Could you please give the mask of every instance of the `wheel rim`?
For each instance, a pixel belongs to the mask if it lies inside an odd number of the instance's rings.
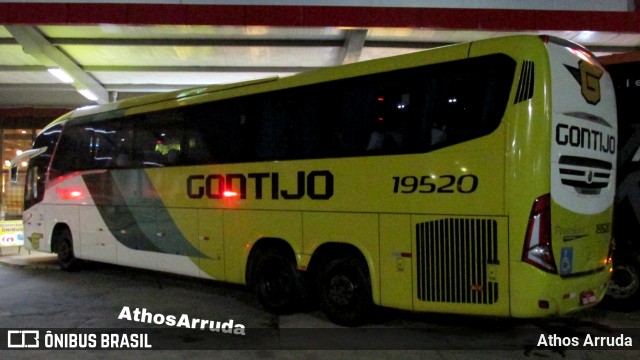
[[[58,254],[61,259],[65,260],[69,259],[70,255],[70,247],[67,240],[62,240],[58,248]]]
[[[637,292],[640,285],[639,273],[630,265],[615,266],[611,284],[610,282],[608,293],[611,297],[618,299],[625,299]]]
[[[269,261],[265,266],[260,278],[259,285],[260,293],[264,299],[270,304],[277,307],[287,301],[288,295],[292,291],[293,285],[292,279],[288,276],[286,265],[276,261]]]
[[[357,286],[349,277],[339,274],[331,278],[329,286],[328,297],[333,303],[344,306],[349,304],[352,300],[357,290]]]

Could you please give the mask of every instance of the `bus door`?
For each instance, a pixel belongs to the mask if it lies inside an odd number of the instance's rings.
[[[49,161],[49,157],[37,156],[46,151],[46,147],[40,149],[36,149],[23,153],[21,157],[15,158],[12,162],[18,164],[26,158],[30,158],[25,178],[24,209],[23,218],[26,247],[30,249],[47,251],[51,250],[45,242],[49,238],[46,233],[45,220],[45,209],[40,203],[44,197],[46,171]]]

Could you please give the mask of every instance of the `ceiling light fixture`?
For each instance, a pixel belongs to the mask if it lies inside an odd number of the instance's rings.
[[[59,68],[50,68],[49,67],[48,72],[55,76],[56,78],[65,83],[72,83],[75,81],[74,80],[68,73],[63,70]]]
[[[98,97],[91,91],[87,89],[78,90],[79,93],[89,100],[93,101],[97,101],[98,99]]]

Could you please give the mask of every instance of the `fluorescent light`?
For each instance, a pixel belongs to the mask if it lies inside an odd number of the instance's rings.
[[[63,70],[59,68],[49,68],[48,71],[50,73],[60,80],[61,81],[65,83],[72,83],[75,81],[74,80],[68,73]]]
[[[87,89],[81,89],[83,90],[78,90],[79,93],[89,100],[93,101],[97,101],[98,99],[98,98],[94,93]]]

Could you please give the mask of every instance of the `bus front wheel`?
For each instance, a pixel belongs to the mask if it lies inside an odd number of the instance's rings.
[[[79,270],[80,262],[74,255],[73,244],[72,236],[68,230],[63,230],[57,235],[55,240],[56,248],[57,255],[60,266],[63,270],[70,271],[75,271]]]
[[[320,307],[328,318],[335,323],[344,326],[356,326],[361,325],[369,321],[373,308],[371,284],[368,268],[364,259],[358,256],[344,256],[329,261],[323,268],[318,276],[318,291]]]
[[[306,291],[305,280],[296,267],[294,261],[275,248],[265,248],[257,251],[252,260],[251,273],[251,285],[252,290],[263,307],[268,311],[281,314],[286,313],[290,313],[302,307]]]

